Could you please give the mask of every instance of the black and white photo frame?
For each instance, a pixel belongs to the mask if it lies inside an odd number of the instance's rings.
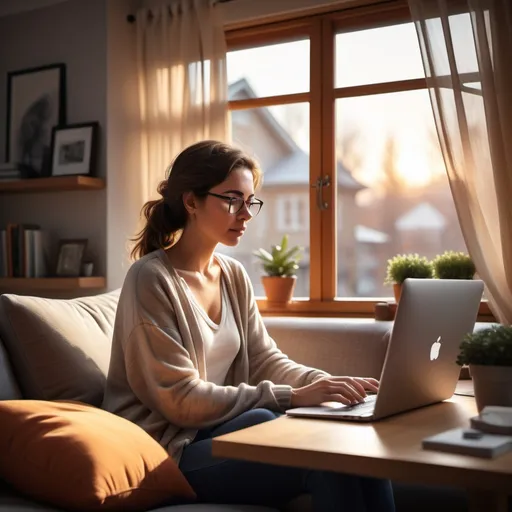
[[[53,127],[57,125],[64,125],[66,121],[66,65],[60,63],[9,72],[7,76],[7,115],[6,138],[6,161],[15,165],[23,178],[35,178],[49,175],[51,166],[51,140]]]
[[[99,122],[89,122],[63,126],[54,127],[52,134],[51,176],[84,175],[95,176],[96,172]]]

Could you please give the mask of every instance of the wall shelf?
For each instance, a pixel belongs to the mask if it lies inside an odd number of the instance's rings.
[[[18,291],[55,290],[66,290],[87,289],[104,288],[106,285],[106,277],[50,277],[48,278],[0,278],[0,293],[14,293]]]
[[[25,193],[31,193],[54,192],[80,190],[84,191],[91,190],[99,190],[105,188],[105,180],[101,178],[86,176],[57,176],[52,177],[28,179],[24,179],[9,181],[0,181],[0,194]]]

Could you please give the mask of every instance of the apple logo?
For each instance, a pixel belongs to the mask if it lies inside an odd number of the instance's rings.
[[[437,359],[438,358],[441,346],[441,336],[439,336],[437,340],[432,344],[430,352],[430,360],[432,361]]]

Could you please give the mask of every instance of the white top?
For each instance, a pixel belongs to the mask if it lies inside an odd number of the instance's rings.
[[[202,306],[198,303],[183,277],[181,277],[182,281],[196,313],[196,317],[200,327],[202,334],[204,346],[206,363],[206,376],[208,381],[218,385],[224,385],[227,373],[237,354],[240,349],[240,336],[235,321],[233,312],[224,280],[221,275],[221,317],[219,325],[212,321]],[[185,271],[176,269],[179,275]]]
[[[282,412],[290,407],[292,388],[302,387],[328,374],[296,363],[279,350],[267,331],[258,309],[249,277],[241,263],[225,255],[216,254],[235,320],[240,342],[240,349],[228,372],[223,387],[208,381],[202,332],[195,309],[178,274],[162,248],[139,259],[129,268],[119,299],[112,341],[111,356],[103,403],[104,409],[134,422],[164,446],[178,464],[183,448],[195,438],[198,430],[211,428],[254,408],[265,408]]]

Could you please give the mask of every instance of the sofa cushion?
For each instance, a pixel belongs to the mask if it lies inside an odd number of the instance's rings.
[[[369,319],[286,317],[265,317],[264,321],[268,331],[280,349],[292,359],[302,364],[321,369],[333,375],[347,375],[380,378],[392,326],[392,322],[379,322]]]
[[[9,486],[0,478],[0,512],[63,512],[63,510],[50,505],[40,503],[35,501],[29,497],[23,495]]]
[[[16,377],[25,398],[41,400],[75,400],[99,406],[102,402],[106,376],[109,364],[113,326],[119,295],[119,291],[94,296],[67,300],[50,299],[5,294],[0,297],[0,336],[6,348]]]
[[[157,442],[143,430],[132,422],[92,406],[75,402],[55,402],[27,400],[0,401],[0,476],[18,490],[36,499],[65,509],[78,510],[138,510],[156,506],[175,498],[193,499],[195,494],[175,462]]]
[[[19,387],[13,374],[11,364],[4,346],[0,338],[0,400],[19,399],[22,397]]]

